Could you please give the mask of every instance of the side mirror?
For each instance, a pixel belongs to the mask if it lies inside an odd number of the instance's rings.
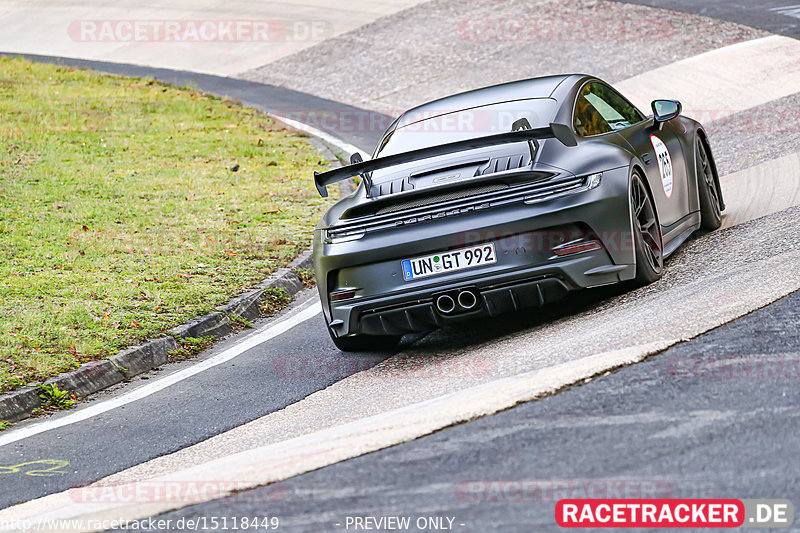
[[[680,102],[675,100],[670,100],[662,99],[652,101],[651,106],[653,113],[655,124],[660,127],[661,123],[671,120],[679,116],[682,110],[682,106]]]
[[[363,162],[363,158],[359,152],[354,152],[350,157],[350,164],[355,164]]]

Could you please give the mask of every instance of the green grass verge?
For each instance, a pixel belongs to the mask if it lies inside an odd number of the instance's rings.
[[[286,131],[262,113],[185,88],[177,88],[149,80],[114,77],[80,70],[0,57],[0,393],[78,367],[82,362],[108,357],[123,348],[154,337],[192,317],[204,314],[284,265],[310,242],[311,230],[329,202],[318,198],[311,181],[312,172],[328,163],[298,134]]]

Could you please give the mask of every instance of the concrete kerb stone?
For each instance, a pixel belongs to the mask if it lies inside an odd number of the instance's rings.
[[[75,370],[48,379],[45,383],[57,385],[59,389],[69,391],[77,397],[84,397],[164,365],[168,362],[170,352],[178,349],[178,340],[186,338],[222,337],[234,331],[233,315],[251,321],[260,316],[260,304],[265,299],[265,290],[280,289],[291,299],[305,287],[295,271],[311,267],[311,251],[307,250],[292,261],[289,267],[279,269],[260,284],[258,288],[235,297],[216,311],[190,320],[186,323],[169,330],[169,336],[152,339],[140,345],[126,348],[109,359],[85,363]],[[28,418],[34,410],[42,406],[36,387],[25,387],[18,390],[0,395],[0,420],[15,422]]]
[[[127,380],[143,373],[159,367],[168,362],[169,352],[178,349],[177,343],[173,337],[162,337],[147,342],[141,345],[128,348],[111,357],[110,360],[124,377]]]
[[[0,395],[0,420],[4,420],[8,422],[17,422],[30,416],[33,411],[41,406],[41,400],[35,387],[24,387],[20,389]]]

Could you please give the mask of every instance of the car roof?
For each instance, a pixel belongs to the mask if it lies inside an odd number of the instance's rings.
[[[398,119],[396,127],[402,127],[419,121],[454,112],[492,104],[517,100],[550,97],[559,85],[566,79],[576,75],[555,75],[515,81],[477,89],[450,96],[429,102],[408,110]]]

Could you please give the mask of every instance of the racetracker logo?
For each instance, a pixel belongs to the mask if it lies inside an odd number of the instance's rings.
[[[232,503],[272,503],[284,500],[287,496],[287,488],[279,482],[257,490],[247,490],[261,483],[207,480],[189,481],[157,481],[153,480],[115,484],[98,484],[68,490],[71,500],[78,503],[95,504],[121,503],[130,504],[173,503],[186,505],[228,497]]]
[[[475,480],[459,483],[456,489],[458,500],[471,503],[524,503],[555,502],[567,498],[661,498],[674,496],[675,492],[672,483],[663,480],[619,479],[573,479],[571,480]]]
[[[431,379],[464,381],[480,378],[488,374],[491,368],[491,363],[489,359],[477,356],[467,356],[456,358],[444,358],[438,359],[409,357],[393,358],[379,365],[375,365],[365,358],[345,357],[340,355],[333,357],[308,356],[304,357],[290,357],[286,356],[276,359],[273,365],[273,371],[276,376],[286,379],[331,379],[340,380],[357,373],[364,379],[405,379],[424,380]]]
[[[534,119],[535,114],[529,109],[507,107],[501,110],[468,109],[455,112],[450,109],[435,109],[426,107],[423,111],[409,111],[404,114],[403,125],[397,130],[406,140],[411,133],[415,139],[425,139],[417,134],[432,134],[438,136],[440,140],[452,141],[509,132],[516,121],[521,118]],[[296,121],[321,130],[342,134],[363,132],[382,134],[404,110],[386,109],[379,111],[355,109],[347,109],[285,110],[277,112],[280,117]],[[414,142],[404,141],[403,146],[404,150],[419,148]],[[453,134],[452,139],[446,134]]]
[[[598,240],[609,252],[629,252],[633,250],[633,234],[628,230],[591,233],[579,228],[567,229],[543,230],[525,233],[498,232],[494,230],[472,230],[453,235],[453,246],[470,245],[490,241],[495,243],[499,253],[551,253],[554,248],[576,241]]]
[[[566,499],[558,502],[555,508],[555,519],[559,526],[570,528],[585,528],[590,527],[613,528],[646,527],[651,528],[679,527],[712,528],[755,527],[788,527],[794,523],[794,507],[790,500],[740,499]]]
[[[68,35],[74,42],[86,42],[191,43],[236,42],[252,43],[257,42],[295,42],[318,41],[333,35],[331,23],[323,20],[312,20],[285,22],[273,20],[75,20],[68,25]]]
[[[738,500],[669,500],[647,499],[642,500],[624,499],[601,500],[595,499],[560,500],[556,505],[556,522],[563,527],[738,527],[744,523],[744,504]]]
[[[800,111],[793,109],[788,110],[781,107],[767,106],[748,110],[732,109],[684,109],[684,114],[702,123],[713,135],[721,137],[731,136],[743,132],[769,134],[789,133],[796,134],[800,129]]]
[[[614,42],[627,43],[635,41],[646,41],[651,42],[655,39],[665,39],[675,35],[675,30],[671,23],[657,18],[650,19],[642,18],[631,20],[599,15],[592,18],[577,18],[554,21],[535,18],[526,19],[512,18],[495,18],[465,19],[457,22],[457,35],[461,40],[476,42]]]
[[[786,379],[795,380],[800,379],[800,355],[794,354],[760,354],[752,355],[698,357],[672,356],[666,361],[667,371],[672,377],[692,379],[751,379],[782,380]]]

